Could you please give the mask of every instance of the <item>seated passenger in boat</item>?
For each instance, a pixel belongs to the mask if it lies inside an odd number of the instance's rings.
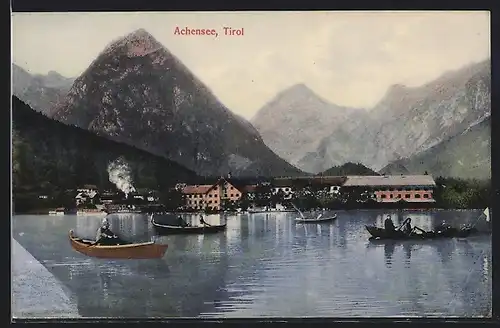
[[[403,228],[403,232],[408,235],[412,234],[413,230],[413,227],[411,225],[411,218],[408,218],[406,223]]]
[[[390,231],[394,231],[395,229],[394,223],[393,222],[390,216],[388,216],[384,222],[384,226],[385,230]]]
[[[437,227],[436,227],[435,231],[439,233],[443,232],[451,228],[452,227],[443,220],[441,224]]]
[[[99,245],[115,245],[121,242],[117,235],[112,232],[109,227],[109,223],[107,219],[108,218],[104,218],[97,232],[96,241],[95,243]]]

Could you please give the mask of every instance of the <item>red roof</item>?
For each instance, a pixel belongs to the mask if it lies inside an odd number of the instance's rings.
[[[212,187],[214,185],[187,185],[189,186],[185,186],[182,190],[182,193],[187,194],[204,194],[208,192]]]

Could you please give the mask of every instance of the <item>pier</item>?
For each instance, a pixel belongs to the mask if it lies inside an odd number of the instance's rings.
[[[79,317],[77,306],[70,299],[64,290],[61,283],[51,273],[22,246],[14,239],[12,241],[12,297],[11,308],[12,318],[46,318]]]

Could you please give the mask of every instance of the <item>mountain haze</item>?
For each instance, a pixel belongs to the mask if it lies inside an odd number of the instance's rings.
[[[216,99],[209,89],[202,83],[172,54],[152,36],[142,28],[110,43],[75,82],[64,100],[56,108],[54,118],[63,122],[81,127],[100,135],[135,146],[139,148],[173,160],[203,175],[224,175],[230,172],[236,176],[267,176],[300,174],[299,170],[280,158],[267,147],[253,126],[241,117],[234,114]]]
[[[344,121],[350,117],[362,116],[365,112],[359,109],[337,106],[326,101],[317,95],[313,91],[303,84],[297,84],[281,92],[258,111],[251,121],[261,135],[266,145],[283,158],[302,169],[307,170],[308,166],[299,161],[310,151],[314,151],[321,139],[327,136]]]
[[[12,94],[28,104],[34,109],[51,117],[53,108],[65,97],[74,81],[74,78],[67,78],[54,71],[51,71],[46,75],[37,74],[33,75],[22,68],[15,64],[12,64]]]
[[[422,174],[426,171],[434,176],[474,178],[479,179],[491,179],[491,117],[487,117],[482,121],[472,126],[465,131],[447,139],[433,147],[412,156],[408,158],[399,160],[391,163],[382,169],[380,173],[391,174],[404,174],[409,171],[415,174]]]
[[[298,166],[309,172],[319,172],[335,165],[340,165],[346,162],[358,162],[368,166],[375,170],[379,170],[389,163],[429,149],[477,124],[489,116],[491,112],[491,78],[490,59],[482,62],[469,65],[459,70],[447,72],[435,80],[420,87],[412,88],[401,85],[393,85],[380,102],[368,113],[367,117],[360,117],[356,120],[346,120],[328,136],[321,140],[315,150],[308,153],[298,162]]]

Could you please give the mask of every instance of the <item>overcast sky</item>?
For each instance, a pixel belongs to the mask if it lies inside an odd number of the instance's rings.
[[[322,97],[339,105],[370,108],[381,99],[389,86],[396,83],[418,86],[437,77],[446,71],[457,69],[472,62],[477,62],[490,57],[490,20],[488,12],[462,12],[263,12],[159,13],[15,13],[12,18],[13,62],[33,73],[46,73],[52,69],[67,77],[81,74],[109,42],[140,28],[144,28],[173,53],[214,92],[217,97],[234,112],[249,118],[262,106],[279,92],[297,83],[304,83]],[[173,35],[176,26],[194,28],[213,28],[218,30],[219,37]],[[244,35],[231,37],[222,35],[224,26],[244,29]]]

